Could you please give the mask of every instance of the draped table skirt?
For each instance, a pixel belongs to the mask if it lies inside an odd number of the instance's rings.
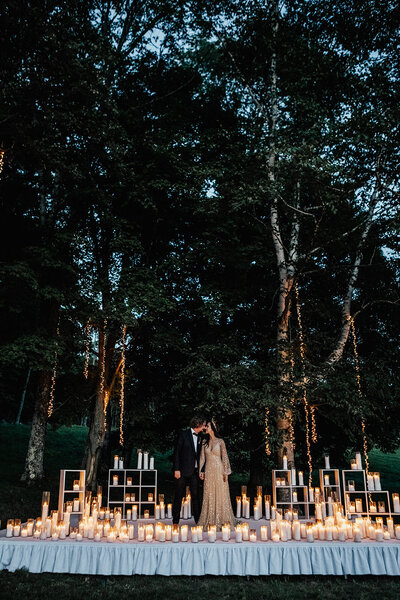
[[[13,572],[18,569],[25,569],[33,573],[43,572],[100,575],[160,575],[171,576],[234,575],[239,576],[256,575],[380,575],[395,576],[400,575],[400,542],[396,540],[381,542],[364,541],[360,543],[348,542],[295,542],[275,543],[269,542],[245,543],[225,542],[175,543],[143,542],[115,543],[70,540],[56,541],[28,540],[21,538],[2,538],[0,540],[0,568]]]

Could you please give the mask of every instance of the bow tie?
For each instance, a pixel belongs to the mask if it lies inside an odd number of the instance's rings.
[[[197,437],[199,435],[197,433],[193,432],[193,435]]]

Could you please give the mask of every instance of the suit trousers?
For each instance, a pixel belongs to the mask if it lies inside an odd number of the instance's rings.
[[[191,495],[191,499],[192,513],[196,523],[200,516],[200,488],[198,471],[197,470],[190,476],[181,476],[180,478],[175,480],[175,492],[172,510],[173,524],[179,524],[182,500],[185,496],[186,492],[186,487],[189,486]]]

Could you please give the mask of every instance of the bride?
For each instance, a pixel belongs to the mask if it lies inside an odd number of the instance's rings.
[[[208,435],[208,439],[203,444],[201,450],[199,473],[202,480],[204,480],[204,490],[202,508],[198,524],[204,528],[210,525],[216,525],[219,531],[222,525],[228,523],[234,528],[235,521],[229,491],[228,476],[232,474],[224,440],[220,437],[213,418],[207,425],[205,431]],[[202,471],[205,463],[205,472]]]

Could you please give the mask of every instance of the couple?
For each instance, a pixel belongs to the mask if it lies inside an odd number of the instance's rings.
[[[235,521],[229,491],[228,477],[231,473],[230,465],[224,440],[219,436],[217,428],[213,419],[209,423],[202,417],[195,417],[191,420],[190,429],[181,432],[178,438],[174,455],[175,496],[173,506],[173,523],[178,525],[181,511],[181,504],[186,492],[186,487],[189,486],[192,500],[192,511],[196,523],[204,528],[210,525],[216,525],[219,531],[224,523],[229,523],[234,528]],[[200,479],[204,481],[204,489],[202,506],[200,511],[199,484]]]

